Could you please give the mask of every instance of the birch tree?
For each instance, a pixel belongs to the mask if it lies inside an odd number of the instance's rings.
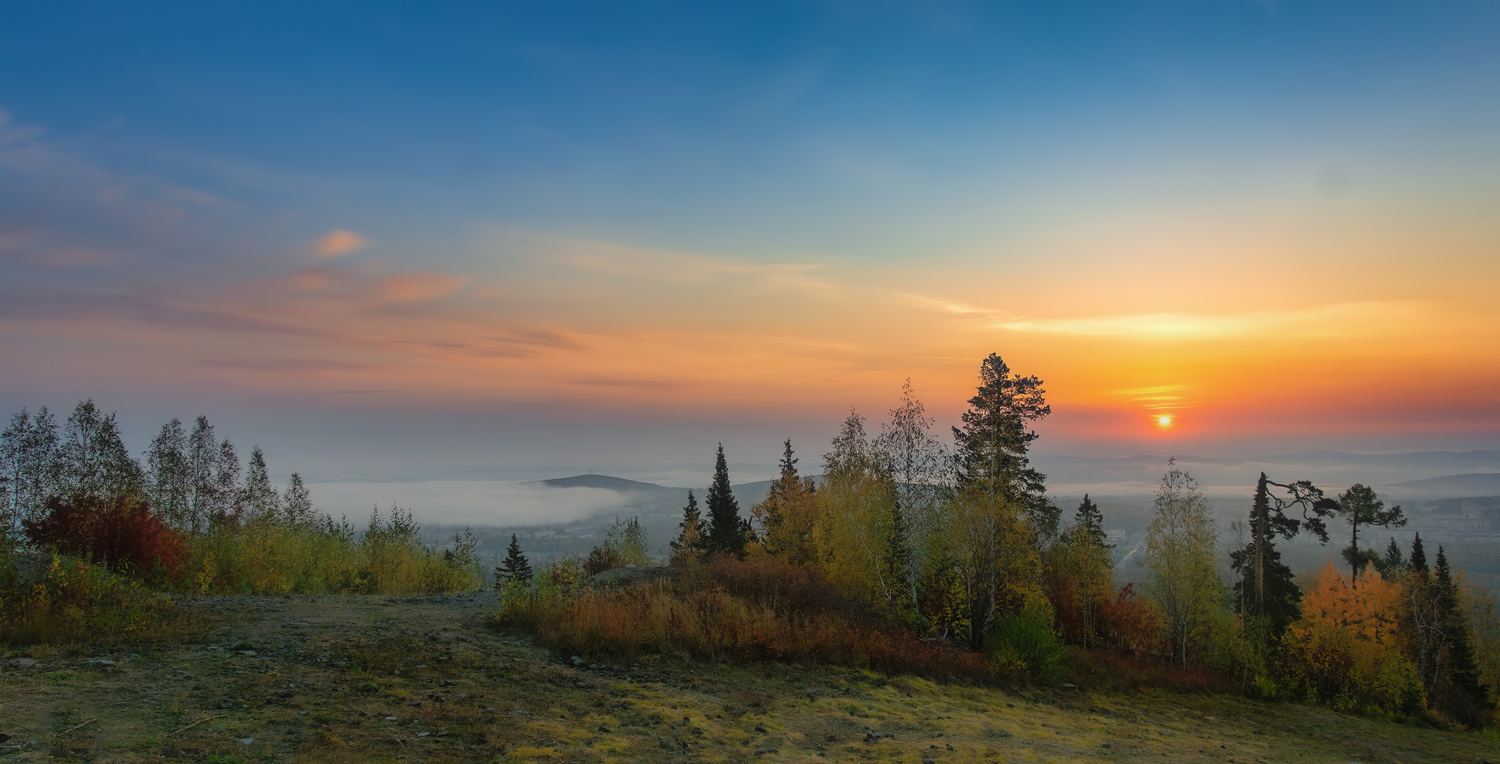
[[[1153,520],[1147,531],[1145,565],[1151,576],[1146,592],[1161,616],[1173,659],[1185,667],[1190,661],[1195,633],[1208,623],[1212,610],[1222,598],[1216,558],[1217,532],[1209,507],[1195,480],[1171,460],[1156,495]]]

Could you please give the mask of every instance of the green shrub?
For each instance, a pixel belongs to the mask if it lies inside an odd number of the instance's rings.
[[[1051,619],[1038,614],[1022,614],[1000,616],[985,637],[986,651],[999,671],[1013,675],[1024,675],[1048,682],[1060,681],[1068,671],[1068,657],[1071,650],[1053,629]]]
[[[150,592],[136,582],[79,560],[54,556],[51,566],[41,580],[29,583],[18,581],[13,569],[0,593],[0,644],[27,644],[84,641],[98,641],[102,634],[106,639],[133,642],[173,639],[178,637],[183,620],[175,602],[164,594]]]

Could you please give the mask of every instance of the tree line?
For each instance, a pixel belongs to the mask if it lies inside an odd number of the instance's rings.
[[[1428,568],[1420,537],[1408,554],[1392,543],[1382,555],[1360,544],[1360,530],[1404,524],[1400,507],[1386,508],[1372,489],[1358,484],[1333,498],[1307,480],[1279,482],[1262,473],[1255,485],[1250,516],[1232,527],[1241,540],[1224,556],[1217,522],[1193,477],[1171,461],[1155,496],[1152,521],[1144,540],[1144,581],[1119,581],[1098,506],[1086,495],[1068,521],[1029,458],[1037,423],[1051,413],[1041,379],[1015,373],[994,353],[980,364],[978,386],[948,445],[934,436],[932,421],[906,381],[898,404],[875,433],[862,415],[852,410],[823,455],[822,482],[801,474],[790,440],[784,441],[779,473],[764,499],[743,515],[731,491],[722,443],[703,507],[690,491],[667,564],[687,568],[718,557],[770,558],[818,570],[844,592],[926,636],[984,652],[995,664],[1058,677],[1072,647],[1119,651],[1192,671],[1205,670],[1253,695],[1315,700],[1343,708],[1412,714],[1432,713],[1468,724],[1485,724],[1494,712],[1493,677],[1483,673],[1500,658],[1500,621],[1487,626],[1491,642],[1476,646],[1477,618],[1496,609],[1486,592],[1465,590],[1440,547],[1435,565]],[[1348,575],[1330,566],[1305,590],[1282,560],[1276,544],[1306,533],[1326,544],[1332,522],[1348,524],[1352,542],[1340,551]],[[624,563],[618,530],[590,555],[586,574]],[[525,560],[513,538],[510,567]],[[632,548],[644,551],[644,538],[634,538]]]
[[[198,416],[190,432],[177,417],[164,424],[138,460],[123,444],[115,412],[105,414],[89,399],[79,403],[61,424],[44,405],[34,414],[23,408],[0,434],[0,532],[18,538],[26,521],[37,522],[46,516],[50,499],[69,501],[87,497],[110,501],[130,496],[145,501],[164,522],[182,533],[197,534],[217,526],[240,526],[248,521],[280,520],[295,524],[311,522],[315,515],[308,488],[299,474],[293,472],[285,488],[279,491],[270,481],[264,454],[258,445],[252,448],[248,462],[242,464],[235,445],[227,438],[219,440],[207,416]]]

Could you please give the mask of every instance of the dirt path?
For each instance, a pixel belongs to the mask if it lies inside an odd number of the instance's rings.
[[[1289,704],[1265,704],[1224,697],[1091,696],[1081,693],[981,689],[825,667],[732,667],[650,656],[631,664],[562,660],[491,627],[486,612],[493,594],[426,597],[227,597],[195,602],[196,639],[112,653],[44,649],[12,653],[0,665],[0,733],[12,736],[0,749],[0,761],[205,762],[297,761],[302,762],[675,761],[1134,762],[1500,762],[1496,738],[1405,727]],[[10,665],[19,655],[38,663],[25,667]]]

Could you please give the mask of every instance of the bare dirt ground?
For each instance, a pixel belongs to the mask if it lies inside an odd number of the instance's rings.
[[[106,762],[366,762],[613,761],[1182,762],[1500,762],[1500,745],[1493,734],[1446,732],[1336,714],[1326,709],[1215,696],[1099,695],[1074,691],[984,689],[828,667],[763,666],[735,667],[651,655],[631,664],[547,654],[516,635],[495,630],[485,612],[494,595],[479,593],[425,597],[223,597],[196,600],[188,639],[170,644],[137,647],[12,649],[0,666],[0,764],[9,761]]]

